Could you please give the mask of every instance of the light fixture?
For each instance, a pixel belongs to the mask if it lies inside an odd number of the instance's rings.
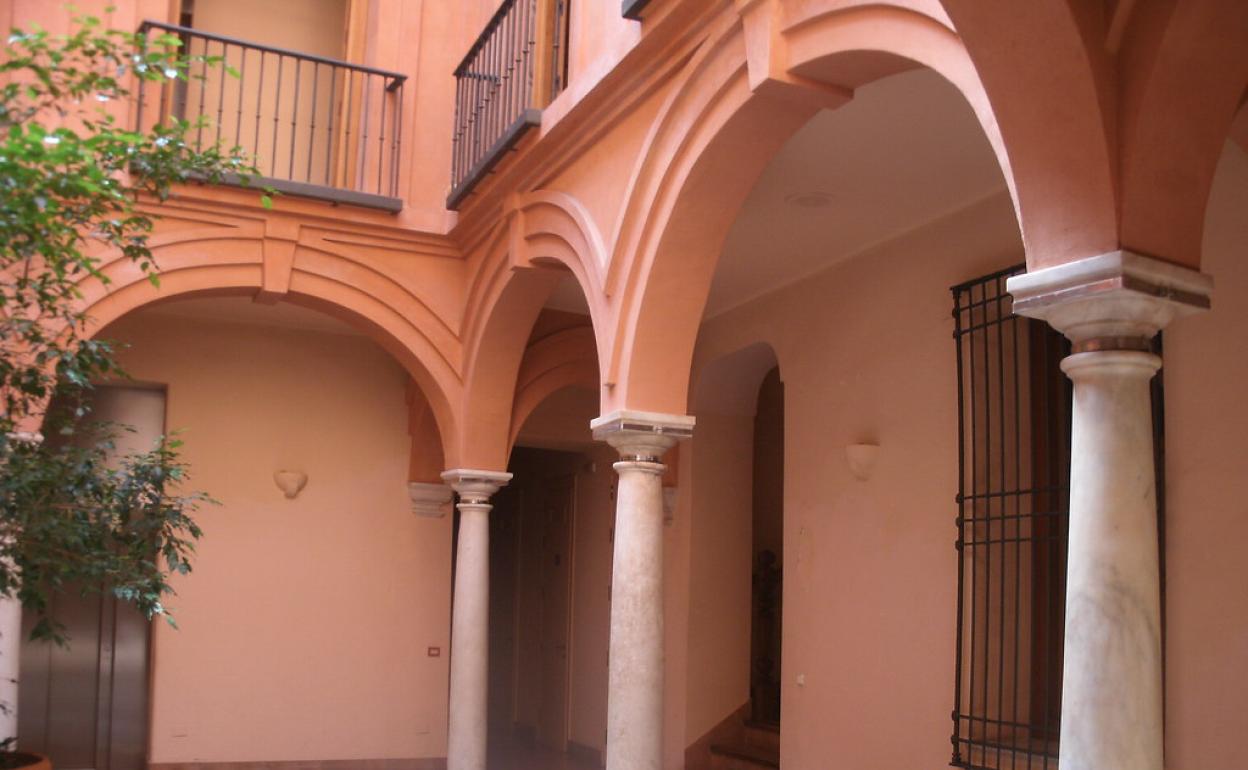
[[[863,481],[868,480],[874,471],[879,451],[879,445],[869,443],[859,443],[846,446],[846,455],[850,471],[854,478]]]
[[[283,470],[279,470],[274,473],[274,480],[279,489],[282,491],[287,499],[294,499],[303,489],[306,485],[308,480],[307,474],[301,471]]]

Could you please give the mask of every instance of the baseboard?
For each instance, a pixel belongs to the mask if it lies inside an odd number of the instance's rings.
[[[447,758],[415,758],[413,759],[373,759],[327,760],[265,761],[223,762],[148,763],[148,770],[447,770]]]
[[[600,749],[569,740],[567,743],[567,754],[571,758],[596,767],[604,767],[604,760],[603,753]]]

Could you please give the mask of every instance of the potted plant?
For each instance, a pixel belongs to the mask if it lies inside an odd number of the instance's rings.
[[[159,280],[147,240],[155,219],[139,201],[168,199],[176,184],[192,179],[214,182],[233,174],[245,178],[255,170],[238,149],[192,148],[185,135],[196,126],[171,117],[144,131],[121,127],[131,82],[186,78],[192,64],[219,64],[211,59],[185,57],[175,36],[154,37],[106,28],[97,17],[83,16],[66,35],[52,35],[40,29],[10,31],[0,65],[0,600],[17,601],[34,620],[32,636],[61,644],[71,642],[50,616],[50,597],[70,584],[111,592],[152,618],[172,620],[165,604],[171,574],[188,574],[195,541],[201,534],[191,515],[204,496],[178,492],[187,477],[177,441],[165,439],[147,453],[115,458],[114,437],[122,427],[91,425],[89,417],[92,382],[120,375],[111,344],[87,337],[79,285],[86,277],[104,281],[98,255],[110,251],[134,262],[154,283]],[[51,767],[47,759],[14,751],[14,736],[0,735],[0,767]]]

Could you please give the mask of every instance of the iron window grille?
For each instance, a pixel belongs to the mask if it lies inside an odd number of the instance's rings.
[[[971,769],[1048,770],[1057,766],[1061,698],[1070,471],[1071,384],[1060,368],[1061,359],[1070,354],[1069,342],[1045,323],[1013,314],[1005,280],[1026,269],[1019,265],[953,287],[959,401],[958,576],[956,665],[951,765]],[[1161,553],[1164,454],[1161,376],[1153,379],[1154,439],[1158,473],[1159,537]]]

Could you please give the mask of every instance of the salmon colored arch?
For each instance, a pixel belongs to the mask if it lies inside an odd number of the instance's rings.
[[[84,304],[89,320],[86,333],[93,336],[110,323],[139,308],[179,298],[219,295],[255,296],[264,284],[263,243],[259,239],[235,238],[215,238],[218,246],[210,263],[203,258],[203,241],[181,240],[154,244],[153,253],[160,270],[160,286],[153,285],[136,265],[128,260],[115,260],[102,268],[110,283],[106,284],[94,278],[82,283]],[[418,385],[430,405],[441,438],[443,455],[456,458],[457,415],[452,407],[460,386],[453,370],[423,331],[409,321],[410,316],[360,287],[294,267],[284,300],[334,316],[368,332],[370,336],[399,362]]]
[[[777,0],[759,0],[739,19],[727,19],[687,65],[685,78],[672,93],[649,137],[633,178],[606,285],[609,294],[618,294],[613,342],[606,370],[603,413],[620,408],[682,414],[687,408],[689,362],[715,266],[726,234],[755,181],[784,143],[820,109],[838,106],[851,98],[852,91],[832,83],[847,82],[854,88],[879,76],[920,65],[932,69],[956,86],[975,112],[997,156],[1012,194],[1015,190],[1010,160],[973,64],[957,35],[939,18],[908,8],[828,2],[793,4],[803,15],[789,16],[789,6]]]
[[[596,344],[592,328],[586,327],[575,327],[557,332],[531,345],[526,352],[518,375],[509,436],[509,449],[514,447],[523,425],[540,404],[555,393],[569,387],[577,387],[597,392],[599,383]]]
[[[1030,270],[1118,249],[1118,195],[1114,68],[1108,48],[1104,4],[1077,0],[1028,0],[1024,2],[984,2],[980,0],[940,0],[972,62],[1009,156],[1006,177],[1015,184],[1015,204]],[[1128,8],[1134,3],[1118,3],[1119,8]]]
[[[1131,20],[1132,34],[1123,51],[1124,69],[1131,75],[1123,87],[1121,166],[1122,184],[1120,240],[1124,248],[1199,269],[1206,208],[1216,169],[1248,83],[1248,3],[1202,2],[1142,3]]]
[[[599,231],[583,207],[569,194],[544,190],[517,197],[508,218],[506,232],[497,234],[473,281],[465,320],[465,384],[461,444],[473,467],[495,470],[505,470],[514,437],[512,427],[518,378],[532,329],[539,313],[564,275],[572,273],[589,304],[594,343],[593,362],[608,324],[603,322],[602,277],[605,253]]]

